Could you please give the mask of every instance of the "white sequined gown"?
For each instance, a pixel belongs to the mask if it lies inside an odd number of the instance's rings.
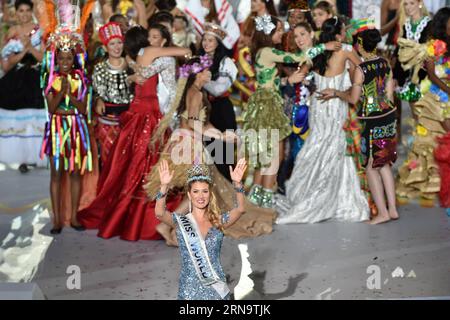
[[[286,196],[276,196],[276,208],[279,213],[277,224],[300,223],[314,223],[330,219],[334,219],[342,221],[363,221],[369,219],[369,209],[367,201],[361,189],[354,162],[352,158],[346,155],[346,135],[343,129],[348,113],[348,104],[340,99],[332,99],[326,102],[318,101],[314,93],[309,110],[309,116],[310,134],[307,138],[304,145],[296,159],[291,177],[286,183]],[[317,92],[327,88],[334,88],[340,90],[347,90],[351,85],[348,72],[344,71],[343,73],[334,77],[324,77],[314,73]]]

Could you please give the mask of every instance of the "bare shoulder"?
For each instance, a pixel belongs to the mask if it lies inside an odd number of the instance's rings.
[[[11,38],[17,35],[18,33],[18,27],[16,26],[11,26],[8,31],[6,36],[7,38]]]

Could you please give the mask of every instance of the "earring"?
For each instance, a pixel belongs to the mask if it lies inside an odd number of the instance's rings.
[[[190,198],[189,201],[189,213],[192,213],[192,203]]]

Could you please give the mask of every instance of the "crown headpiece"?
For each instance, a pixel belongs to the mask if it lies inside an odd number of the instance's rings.
[[[99,30],[99,37],[102,43],[106,46],[112,39],[117,38],[121,39],[121,40],[125,39],[119,24],[115,22],[110,22],[102,26]]]
[[[276,25],[273,23],[270,15],[264,14],[266,15],[260,16],[258,16],[254,18],[255,20],[255,26],[257,31],[262,31],[265,33],[263,34],[269,35],[272,31],[272,30],[276,28]]]
[[[212,179],[210,175],[210,171],[208,166],[203,164],[197,164],[190,168],[187,172],[187,179],[186,184],[197,181],[203,181],[207,182],[211,184],[212,183]]]
[[[212,66],[213,62],[210,56],[209,56],[205,54],[205,55],[199,57],[200,59],[200,63],[197,62],[191,65],[186,64],[181,67],[180,66],[179,73],[181,78],[188,78],[190,74],[195,74],[199,73],[208,68]]]
[[[227,34],[227,33],[223,28],[216,24],[212,23],[206,23],[204,26],[204,33],[206,34],[210,34],[214,36],[220,40],[221,41],[222,41],[226,38]]]

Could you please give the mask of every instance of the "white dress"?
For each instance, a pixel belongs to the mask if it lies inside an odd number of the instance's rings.
[[[330,219],[334,219],[342,221],[364,221],[369,219],[369,207],[364,194],[361,189],[355,166],[352,157],[346,156],[346,135],[343,129],[348,113],[348,104],[340,99],[334,99],[324,102],[317,100],[317,95],[313,94],[309,111],[309,119],[310,133],[296,159],[291,177],[286,183],[286,196],[276,196],[276,208],[280,214],[276,222],[280,224],[297,223],[314,223]],[[314,80],[318,91],[329,88],[345,91],[351,86],[350,78],[347,69],[342,74],[332,77],[324,77],[314,72]]]

